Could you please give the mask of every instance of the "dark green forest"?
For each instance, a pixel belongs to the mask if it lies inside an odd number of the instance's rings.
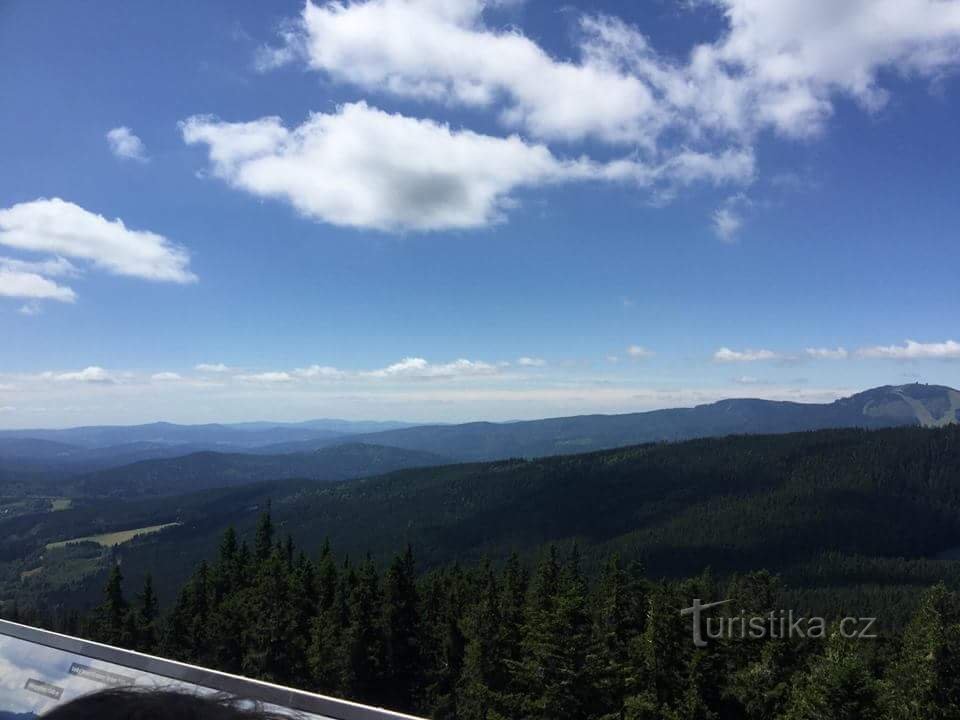
[[[76,498],[70,509],[52,513],[31,502],[0,524],[7,550],[4,613],[10,618],[223,670],[436,718],[639,720],[747,720],[960,718],[960,563],[954,558],[960,545],[960,427],[838,430],[763,436],[734,436],[565,456],[403,470],[375,478],[321,484],[296,479],[141,500]],[[826,618],[824,637],[711,640],[705,649],[693,646],[691,620],[678,612],[694,600],[733,600],[710,616],[761,615],[782,609]],[[44,544],[87,534],[169,522],[180,524],[107,550],[88,542],[50,550]],[[845,616],[876,617],[876,639],[845,639],[836,623]]]
[[[501,560],[514,552],[531,565],[549,544],[580,546],[584,572],[593,578],[611,555],[643,563],[650,578],[685,578],[711,568],[719,577],[765,568],[782,576],[785,589],[803,609],[829,614],[854,604],[865,612],[886,611],[890,624],[903,625],[916,607],[917,590],[943,580],[951,590],[960,588],[958,562],[949,558],[960,545],[960,426],[933,429],[835,430],[763,436],[747,435],[638,446],[578,455],[408,469],[373,478],[331,483],[288,480],[174,496],[142,499],[76,498],[71,509],[58,512],[27,512],[0,522],[0,599],[22,605],[63,605],[83,610],[95,604],[110,567],[119,560],[131,584],[139,587],[149,571],[155,579],[162,604],[168,605],[193,568],[215,555],[221,534],[232,524],[241,539],[253,543],[259,513],[270,498],[277,527],[303,548],[319,548],[326,537],[343,553],[357,558],[368,552],[381,568],[407,543],[416,548],[420,570],[427,572],[458,562],[474,565],[484,557]],[[108,550],[80,545],[56,551],[46,550],[45,544],[86,535],[175,522],[179,525]]]
[[[11,617],[112,644],[326,694],[440,719],[493,720],[934,720],[960,717],[960,595],[939,584],[922,593],[913,616],[901,632],[880,632],[876,638],[847,638],[836,621],[827,623],[821,637],[709,640],[706,647],[694,647],[691,620],[678,612],[695,598],[733,600],[718,613],[759,615],[785,608],[781,580],[764,571],[733,575],[721,582],[708,572],[682,580],[652,581],[639,563],[610,555],[594,578],[584,573],[578,548],[549,546],[530,569],[514,554],[498,566],[486,561],[419,574],[411,547],[381,568],[368,556],[357,560],[335,554],[328,542],[311,558],[288,537],[280,541],[270,511],[261,514],[252,544],[240,540],[232,527],[223,534],[216,557],[197,566],[168,611],[161,613],[153,580],[148,575],[140,591],[128,597],[119,564],[111,568],[101,604],[86,616],[73,611],[49,617],[13,609]]]

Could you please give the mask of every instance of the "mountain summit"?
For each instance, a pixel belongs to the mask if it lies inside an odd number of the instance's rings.
[[[879,387],[838,400],[834,404],[844,408],[853,407],[865,418],[897,420],[897,424],[916,424],[926,427],[937,427],[960,422],[960,392],[949,387],[916,383],[904,385]]]

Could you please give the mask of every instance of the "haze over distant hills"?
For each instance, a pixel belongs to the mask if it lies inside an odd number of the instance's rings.
[[[753,399],[731,399],[689,408],[668,409],[622,415],[589,415],[507,423],[480,422],[446,426],[418,426],[356,436],[351,440],[438,453],[470,461],[576,453],[658,441],[673,441],[712,436],[747,433],[781,433],[828,428],[858,427],[876,428],[906,425],[935,426],[960,421],[960,392],[945,386],[911,384],[875,388],[826,404],[814,404]],[[329,440],[282,443],[264,449],[272,452],[302,451],[329,444]]]
[[[706,564],[726,572],[764,567],[806,578],[826,561],[840,577],[848,564],[879,563],[883,574],[916,572],[930,578],[944,569],[939,565],[887,567],[889,557],[920,562],[960,546],[955,476],[960,393],[947,387],[911,385],[876,388],[829,404],[810,405],[752,400],[729,400],[693,408],[614,416],[587,416],[497,425],[489,423],[409,428],[347,435],[311,452],[277,454],[258,446],[257,452],[203,452],[146,461],[91,473],[34,471],[17,477],[6,459],[0,465],[0,538],[0,592],[20,593],[26,572],[65,603],[98,598],[110,550],[86,544],[57,554],[44,551],[49,543],[169,524],[166,530],[123,545],[124,571],[136,585],[148,568],[169,585],[214,551],[221,531],[233,524],[248,538],[261,508],[272,499],[277,525],[307,547],[316,547],[327,534],[352,555],[371,551],[381,559],[411,541],[428,568],[462,557],[501,556],[513,549],[535,552],[545,542],[578,540],[589,551],[612,550],[643,560],[654,574],[691,573]],[[21,453],[59,451],[53,440],[6,437],[4,442]],[[469,455],[501,456],[495,461],[465,462]],[[868,433],[854,428],[882,428],[908,426]],[[445,448],[441,453],[414,446]]]
[[[233,447],[253,447],[275,443],[321,438],[332,438],[347,434],[366,433],[409,427],[412,423],[367,421],[358,422],[335,419],[318,419],[294,423],[272,422],[248,422],[244,423],[185,425],[163,422],[126,426],[89,426],[61,429],[29,429],[0,431],[0,439],[20,439],[27,438],[58,442],[90,449],[139,443],[163,444],[214,444]]]
[[[912,384],[874,388],[824,405],[749,399],[731,399],[693,407],[617,415],[588,415],[506,423],[475,422],[457,425],[414,426],[402,423],[355,423],[333,419],[283,424],[261,423],[182,425],[163,423],[135,426],[84,427],[60,430],[0,431],[0,482],[56,482],[61,490],[127,495],[162,494],[290,477],[331,480],[365,476],[405,467],[579,453],[646,443],[738,434],[779,433],[846,427],[879,428],[906,425],[932,427],[958,422],[960,415],[960,392],[945,386]]]

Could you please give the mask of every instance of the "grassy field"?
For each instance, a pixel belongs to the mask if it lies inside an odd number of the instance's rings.
[[[72,506],[73,501],[69,498],[55,498],[51,500],[51,511],[60,511],[69,510]]]
[[[169,523],[116,532],[82,537],[47,544],[45,549],[49,550],[64,547],[70,544],[85,542],[92,542],[104,547],[113,547],[129,541],[138,536],[156,533],[168,527],[179,525],[179,523]]]

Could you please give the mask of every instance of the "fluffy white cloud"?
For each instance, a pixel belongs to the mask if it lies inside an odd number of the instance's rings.
[[[545,139],[574,139],[592,135],[606,140],[634,142],[654,137],[666,120],[649,84],[618,66],[601,52],[602,40],[585,27],[588,37],[578,62],[557,61],[522,33],[497,31],[484,27],[481,16],[485,3],[478,0],[371,0],[367,2],[306,4],[302,17],[303,39],[309,66],[370,90],[380,90],[403,96],[488,107],[503,100],[499,115],[506,125]]]
[[[133,133],[129,127],[124,126],[120,126],[109,130],[106,134],[106,138],[113,154],[119,158],[136,160],[140,162],[146,162],[148,159],[145,146],[139,137]]]
[[[75,301],[77,295],[71,288],[63,286],[36,273],[19,271],[6,267],[0,262],[0,296],[52,300],[71,303]]]
[[[225,373],[231,371],[230,367],[222,363],[200,363],[195,366],[195,370],[204,373]]]
[[[626,351],[629,357],[636,359],[642,359],[652,357],[655,353],[649,349],[636,345],[630,345]]]
[[[156,233],[128,229],[120,219],[112,220],[88,211],[77,205],[57,198],[22,203],[0,210],[0,245],[28,251],[49,253],[89,261],[95,266],[113,274],[137,277],[155,281],[182,283],[195,282],[196,276],[188,270],[189,257],[186,251]]]
[[[151,375],[151,380],[158,382],[175,382],[183,379],[181,375],[175,372],[159,372]]]
[[[289,131],[276,116],[243,123],[221,122],[205,116],[193,116],[180,125],[185,143],[206,145],[213,174],[237,188],[262,197],[282,198],[308,217],[338,225],[389,230],[432,230],[479,227],[500,220],[515,201],[511,194],[521,187],[572,181],[621,181],[643,185],[685,185],[698,181],[720,183],[749,181],[753,174],[753,155],[747,151],[729,151],[717,156],[687,151],[650,165],[633,157],[600,164],[585,158],[570,160],[556,157],[546,146],[527,143],[518,136],[496,137],[452,128],[434,121],[387,113],[360,102],[343,105],[333,114],[313,113],[304,124]]]
[[[783,356],[778,353],[765,349],[746,349],[742,351],[736,351],[726,347],[722,347],[714,353],[713,357],[714,361],[726,363],[737,362],[750,362],[776,360],[783,359]]]
[[[832,112],[831,95],[839,92],[854,98],[869,110],[884,104],[887,94],[877,80],[883,69],[929,77],[960,62],[960,4],[955,0],[788,0],[774,3],[763,0],[719,0],[731,29],[719,42],[696,49],[687,74],[700,81],[700,108],[721,101],[719,123],[736,129],[752,123],[766,124],[792,136],[816,132]],[[731,100],[729,109],[722,101]]]
[[[41,378],[58,382],[90,383],[93,384],[112,384],[116,382],[115,378],[107,371],[103,368],[98,366],[90,366],[81,370],[58,373],[50,372],[46,372],[41,375]]]
[[[846,359],[849,353],[844,347],[838,347],[834,349],[828,348],[806,348],[804,352],[809,357],[815,359],[830,359],[835,360]]]
[[[541,358],[524,356],[517,359],[517,364],[524,367],[543,367],[547,364],[545,360]]]
[[[859,356],[870,358],[883,358],[899,360],[934,359],[960,359],[960,342],[949,340],[942,342],[922,343],[911,340],[906,340],[905,344],[901,346],[894,345],[863,348],[858,351]]]
[[[458,359],[449,363],[433,364],[423,358],[409,357],[381,369],[371,371],[361,374],[373,378],[396,379],[447,379],[495,375],[499,373],[499,368],[494,365],[480,361],[473,361],[466,359]]]
[[[682,63],[659,55],[640,30],[610,16],[591,15],[580,17],[577,53],[572,59],[557,59],[517,29],[501,30],[484,24],[484,0],[332,0],[318,5],[308,0],[301,17],[299,32],[285,31],[285,45],[269,54],[268,67],[302,56],[311,68],[368,90],[444,103],[452,102],[495,110],[504,124],[546,140],[571,140],[589,137],[653,147],[667,131],[678,130],[698,141],[709,135],[728,137],[749,135],[768,126],[790,136],[817,132],[832,112],[833,95],[843,93],[871,110],[883,105],[886,95],[877,78],[885,68],[928,77],[956,65],[960,57],[960,4],[955,0],[713,0],[725,15],[727,28],[717,39],[694,47]]]
[[[655,198],[670,199],[678,187],[697,181],[744,183],[753,179],[755,135],[769,128],[787,137],[808,136],[819,131],[832,113],[836,95],[851,97],[872,112],[882,106],[887,95],[878,78],[887,70],[931,78],[960,64],[960,0],[711,0],[723,13],[726,26],[716,39],[696,45],[680,60],[657,53],[640,29],[608,15],[581,15],[572,56],[555,57],[520,30],[490,27],[483,15],[494,0],[307,0],[296,26],[284,25],[282,46],[262,49],[256,63],[262,71],[300,58],[312,69],[360,89],[447,106],[464,105],[495,115],[508,130],[547,143],[593,140],[630,148],[631,156],[602,162],[585,157],[565,161],[548,148],[517,136],[491,137],[375,110],[362,103],[347,105],[334,114],[316,114],[298,128],[286,129],[277,117],[229,124],[195,116],[182,125],[186,142],[207,144],[214,175],[257,196],[285,199],[306,216],[339,225],[390,230],[436,230],[484,226],[503,218],[519,188],[572,180],[627,181],[655,191]],[[713,229],[725,242],[732,239],[743,224],[743,212],[724,204],[711,217]]]
[[[509,203],[509,193],[519,187],[559,179],[565,167],[545,147],[527,144],[518,137],[497,138],[466,131],[455,131],[438,123],[389,114],[360,103],[344,105],[334,114],[314,113],[302,126],[288,131],[277,117],[245,123],[224,123],[193,116],[182,125],[183,137],[188,144],[207,144],[213,173],[234,186],[259,196],[282,198],[308,217],[340,225],[388,230],[468,228],[485,225],[498,219]]]

